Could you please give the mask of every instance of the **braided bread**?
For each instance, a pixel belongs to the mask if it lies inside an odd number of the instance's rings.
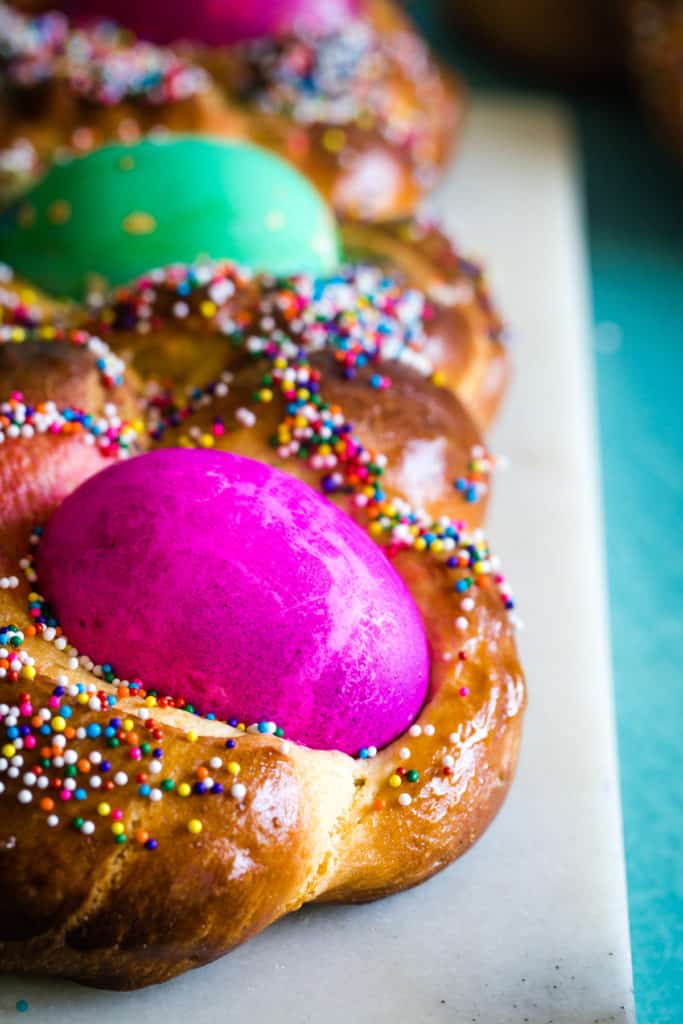
[[[134,988],[163,980],[221,955],[306,901],[366,901],[415,884],[442,868],[476,841],[499,807],[514,773],[525,691],[515,649],[513,599],[480,530],[491,460],[464,408],[447,387],[437,388],[415,363],[409,330],[385,332],[381,296],[359,295],[342,279],[319,294],[307,278],[273,281],[220,265],[155,272],[98,312],[110,349],[133,354],[135,367],[124,371],[93,333],[66,334],[47,325],[3,328],[13,369],[2,385],[24,390],[0,407],[4,440],[0,452],[0,602],[0,737],[0,962],[5,970],[53,973],[112,988]],[[43,538],[31,528],[53,510],[86,509],[91,485],[106,495],[119,477],[99,473],[62,504],[64,490],[98,468],[82,459],[66,487],[55,487],[42,468],[78,446],[102,459],[134,453],[133,427],[97,421],[106,388],[125,406],[134,392],[141,398],[145,423],[138,446],[154,449],[115,467],[152,480],[160,462],[182,474],[183,459],[212,458],[217,480],[228,451],[275,466],[320,491],[378,542],[412,596],[430,648],[428,697],[413,722],[379,751],[367,746],[353,756],[287,739],[273,721],[221,720],[139,680],[116,677],[116,667],[72,650],[40,591],[42,570],[49,571],[54,516]],[[91,366],[94,353],[103,378],[76,394],[72,365]],[[18,464],[35,450],[20,486],[30,495],[19,515],[13,510]],[[47,360],[51,358],[51,406],[33,404]],[[121,600],[134,608],[141,578],[120,580]],[[211,644],[199,614],[192,624],[192,646]],[[62,407],[73,401],[94,403],[93,417]],[[196,371],[199,363],[219,377],[208,386]],[[305,316],[316,301],[318,318]]]
[[[504,394],[508,373],[508,359],[502,323],[491,299],[482,267],[462,254],[454,242],[434,223],[423,220],[411,220],[383,226],[348,221],[340,223],[343,247],[350,266],[339,275],[326,278],[317,301],[311,293],[306,303],[307,315],[312,320],[321,312],[320,300],[364,305],[373,330],[373,317],[381,312],[381,331],[409,340],[408,351],[417,367],[456,394],[481,427],[491,424]],[[137,254],[133,242],[128,246],[104,227],[109,215],[97,224],[89,249],[76,231],[75,244],[67,248],[55,229],[54,237],[39,232],[29,247],[21,235],[0,236],[0,252],[16,258],[26,273],[49,267],[50,276],[58,275],[81,280],[76,267],[88,265],[84,253],[90,252],[106,264],[110,276],[148,255],[146,246]],[[77,306],[60,303],[9,277],[0,292],[11,322],[23,325],[34,323],[47,314],[54,322],[106,331],[109,325],[101,322],[100,291],[93,291],[89,298],[91,308],[87,315]],[[204,339],[204,364],[195,360],[195,337],[186,331],[175,345],[169,367],[177,359],[181,361],[180,376],[190,374],[193,385],[201,386],[224,369],[225,347],[210,331],[213,316],[200,315],[199,306],[206,296],[194,293],[192,328]],[[119,329],[109,341],[124,358],[143,368],[149,352],[154,367],[157,339]],[[255,293],[242,278],[234,298],[230,281],[227,299],[220,298],[215,313],[224,313],[235,302],[253,303]],[[213,235],[212,218],[203,217],[207,224],[197,229],[203,248],[226,243],[225,225]],[[179,242],[187,213],[171,219],[163,235],[172,242],[159,244],[158,256]],[[123,288],[113,294],[115,306],[146,305],[134,288]],[[280,242],[280,255],[301,251],[305,218],[302,214],[298,235]],[[134,209],[147,209],[148,199],[131,191],[125,200]],[[62,192],[52,189],[42,207],[53,208]],[[267,253],[272,241],[268,235],[258,242],[260,254]],[[44,259],[42,253],[62,248],[62,259]],[[106,187],[101,175],[95,175],[91,191]],[[339,305],[335,313],[343,319],[345,310]],[[248,235],[252,256],[257,250]],[[69,195],[78,195],[78,188],[72,187]],[[144,294],[144,283],[137,288]]]
[[[342,214],[370,219],[386,219],[410,214],[424,192],[431,188],[448,154],[462,115],[460,91],[431,60],[426,48],[398,8],[384,0],[371,0],[360,14],[335,31],[319,35],[293,35],[211,49],[197,45],[175,51],[139,41],[105,21],[71,29],[62,14],[49,13],[30,20],[0,3],[0,54],[3,64],[4,91],[0,105],[0,183],[6,194],[24,187],[57,152],[82,152],[110,141],[130,142],[152,131],[196,133],[252,140],[279,153],[303,171]]]

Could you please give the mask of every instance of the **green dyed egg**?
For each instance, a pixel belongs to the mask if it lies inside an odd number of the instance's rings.
[[[132,146],[107,146],[78,159],[54,166],[45,177],[0,216],[0,259],[46,292],[62,297],[81,298],[94,276],[115,287],[160,265],[206,258],[227,258],[251,268],[277,274],[307,272],[318,276],[334,269],[340,259],[334,217],[312,185],[288,164],[256,146],[185,137],[161,141],[148,140]]]

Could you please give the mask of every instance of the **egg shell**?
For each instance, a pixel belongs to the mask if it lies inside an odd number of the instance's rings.
[[[161,44],[182,40],[197,41],[210,46],[221,46],[292,30],[318,33],[331,31],[343,24],[344,20],[357,14],[361,5],[359,0],[269,0],[257,3],[241,0],[116,0],[64,0],[60,7],[72,16],[88,18],[106,16],[133,30],[139,37]]]
[[[94,276],[115,287],[158,266],[210,257],[230,259],[252,269],[278,274],[306,272],[316,275],[332,270],[339,262],[336,227],[332,213],[312,185],[289,164],[258,146],[179,136],[168,140],[147,140],[131,146],[107,146],[79,158],[53,165],[44,178],[0,216],[0,258],[44,291],[60,297],[81,298]]]
[[[381,747],[405,731],[422,707],[428,685],[429,655],[422,619],[408,590],[381,549],[350,517],[307,485],[277,469],[230,453],[169,448],[119,463],[92,477],[61,504],[46,526],[37,554],[39,588],[50,602],[71,643],[98,663],[111,663],[121,679],[141,678],[145,687],[186,700],[200,710],[247,723],[275,721],[288,737],[311,747],[357,753],[363,746]]]

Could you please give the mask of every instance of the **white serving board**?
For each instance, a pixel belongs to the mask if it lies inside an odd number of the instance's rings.
[[[527,629],[520,639],[531,695],[518,778],[503,812],[479,844],[456,864],[420,888],[365,907],[308,908],[279,923],[224,960],[154,989],[128,994],[103,993],[68,983],[0,978],[0,1020],[36,1024],[188,1024],[276,1020],[282,1024],[447,1024],[585,1024],[634,1021],[605,601],[601,515],[597,484],[593,386],[588,351],[589,325],[585,261],[573,136],[562,110],[545,105],[489,100],[476,103],[463,153],[435,203],[462,243],[487,259],[498,298],[516,335],[514,380],[494,445],[511,457],[512,469],[499,480],[491,531],[516,588]],[[31,1005],[23,1018],[14,1007],[22,997]]]

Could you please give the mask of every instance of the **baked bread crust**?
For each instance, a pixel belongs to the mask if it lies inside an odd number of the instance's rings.
[[[3,736],[4,790],[0,798],[0,962],[4,970],[54,974],[116,989],[154,984],[221,955],[309,900],[363,902],[414,885],[445,866],[474,842],[494,816],[510,784],[517,755],[525,693],[515,647],[510,593],[478,530],[487,500],[485,486],[472,501],[453,484],[454,476],[473,476],[472,459],[488,461],[475,426],[451,391],[435,386],[410,363],[380,358],[356,359],[353,376],[340,372],[339,345],[329,321],[324,344],[303,343],[297,320],[282,315],[282,337],[271,322],[270,341],[280,338],[278,352],[250,348],[251,330],[242,330],[242,349],[222,387],[193,394],[184,411],[151,397],[152,348],[148,345],[145,370],[151,445],[210,444],[276,464],[316,487],[326,478],[317,441],[304,459],[287,450],[286,429],[298,436],[281,404],[288,392],[285,362],[318,383],[326,411],[342,431],[348,413],[369,460],[338,463],[346,483],[327,491],[332,500],[370,528],[411,590],[425,622],[432,662],[428,700],[411,729],[372,757],[311,750],[267,732],[248,731],[198,716],[159,696],[93,673],[92,663],[46,641],[43,606],[28,591],[40,585],[25,562],[27,581],[16,579],[16,560],[0,555],[0,623],[24,634],[3,660],[4,720],[15,701],[20,721],[32,724],[42,706],[53,710],[35,749]],[[109,340],[127,315],[128,339],[156,340],[156,374],[164,374],[182,333],[203,344],[191,315],[170,330],[166,310],[174,284],[162,275],[143,286],[144,309],[119,296]],[[9,438],[0,448],[0,469],[10,481],[20,451],[40,442],[55,453],[84,439],[49,436]],[[409,542],[390,521],[390,505],[413,508],[420,493],[421,523],[434,523],[435,537],[425,525]],[[54,363],[53,400],[62,404],[75,384],[70,360],[90,358],[87,349]],[[23,388],[37,388],[46,351],[57,342],[27,342]],[[381,487],[392,499],[367,497],[366,481],[353,485],[353,473],[382,462],[386,458]],[[12,493],[0,490],[0,541]],[[116,744],[88,734],[88,727],[109,725]],[[280,283],[277,299],[283,312],[293,290]],[[213,286],[207,280],[196,287],[200,307]],[[271,315],[275,306],[261,293],[261,318]],[[144,318],[131,330],[133,305]],[[36,763],[51,781],[41,789]],[[258,279],[244,283],[245,295],[259,287]],[[228,759],[239,765],[236,786]],[[150,799],[149,786],[158,786],[159,798]],[[392,385],[375,387],[376,374]],[[60,805],[64,789],[74,795]],[[299,338],[297,357],[289,343]]]
[[[341,225],[341,235],[346,258],[352,262],[381,267],[396,280],[423,293],[429,302],[430,309],[424,353],[437,369],[446,386],[456,393],[479,426],[485,430],[490,426],[499,410],[509,379],[509,362],[503,323],[495,306],[481,265],[464,254],[456,243],[435,220],[413,219],[382,225],[344,220]]]
[[[432,187],[459,131],[464,107],[462,88],[448,73],[438,67],[406,16],[388,0],[368,0],[364,13],[333,35],[317,40],[292,37],[213,50],[195,46],[178,52],[133,41],[125,31],[114,36],[110,27],[70,29],[59,14],[53,42],[36,53],[15,26],[6,4],[0,10],[0,28],[7,37],[3,93],[0,103],[0,184],[6,195],[23,188],[56,153],[71,149],[80,153],[109,141],[130,142],[154,130],[211,135],[254,141],[278,153],[301,169],[341,214],[381,220],[410,215],[423,194]],[[287,72],[287,54],[305,48],[314,69],[325,64],[314,100]]]

